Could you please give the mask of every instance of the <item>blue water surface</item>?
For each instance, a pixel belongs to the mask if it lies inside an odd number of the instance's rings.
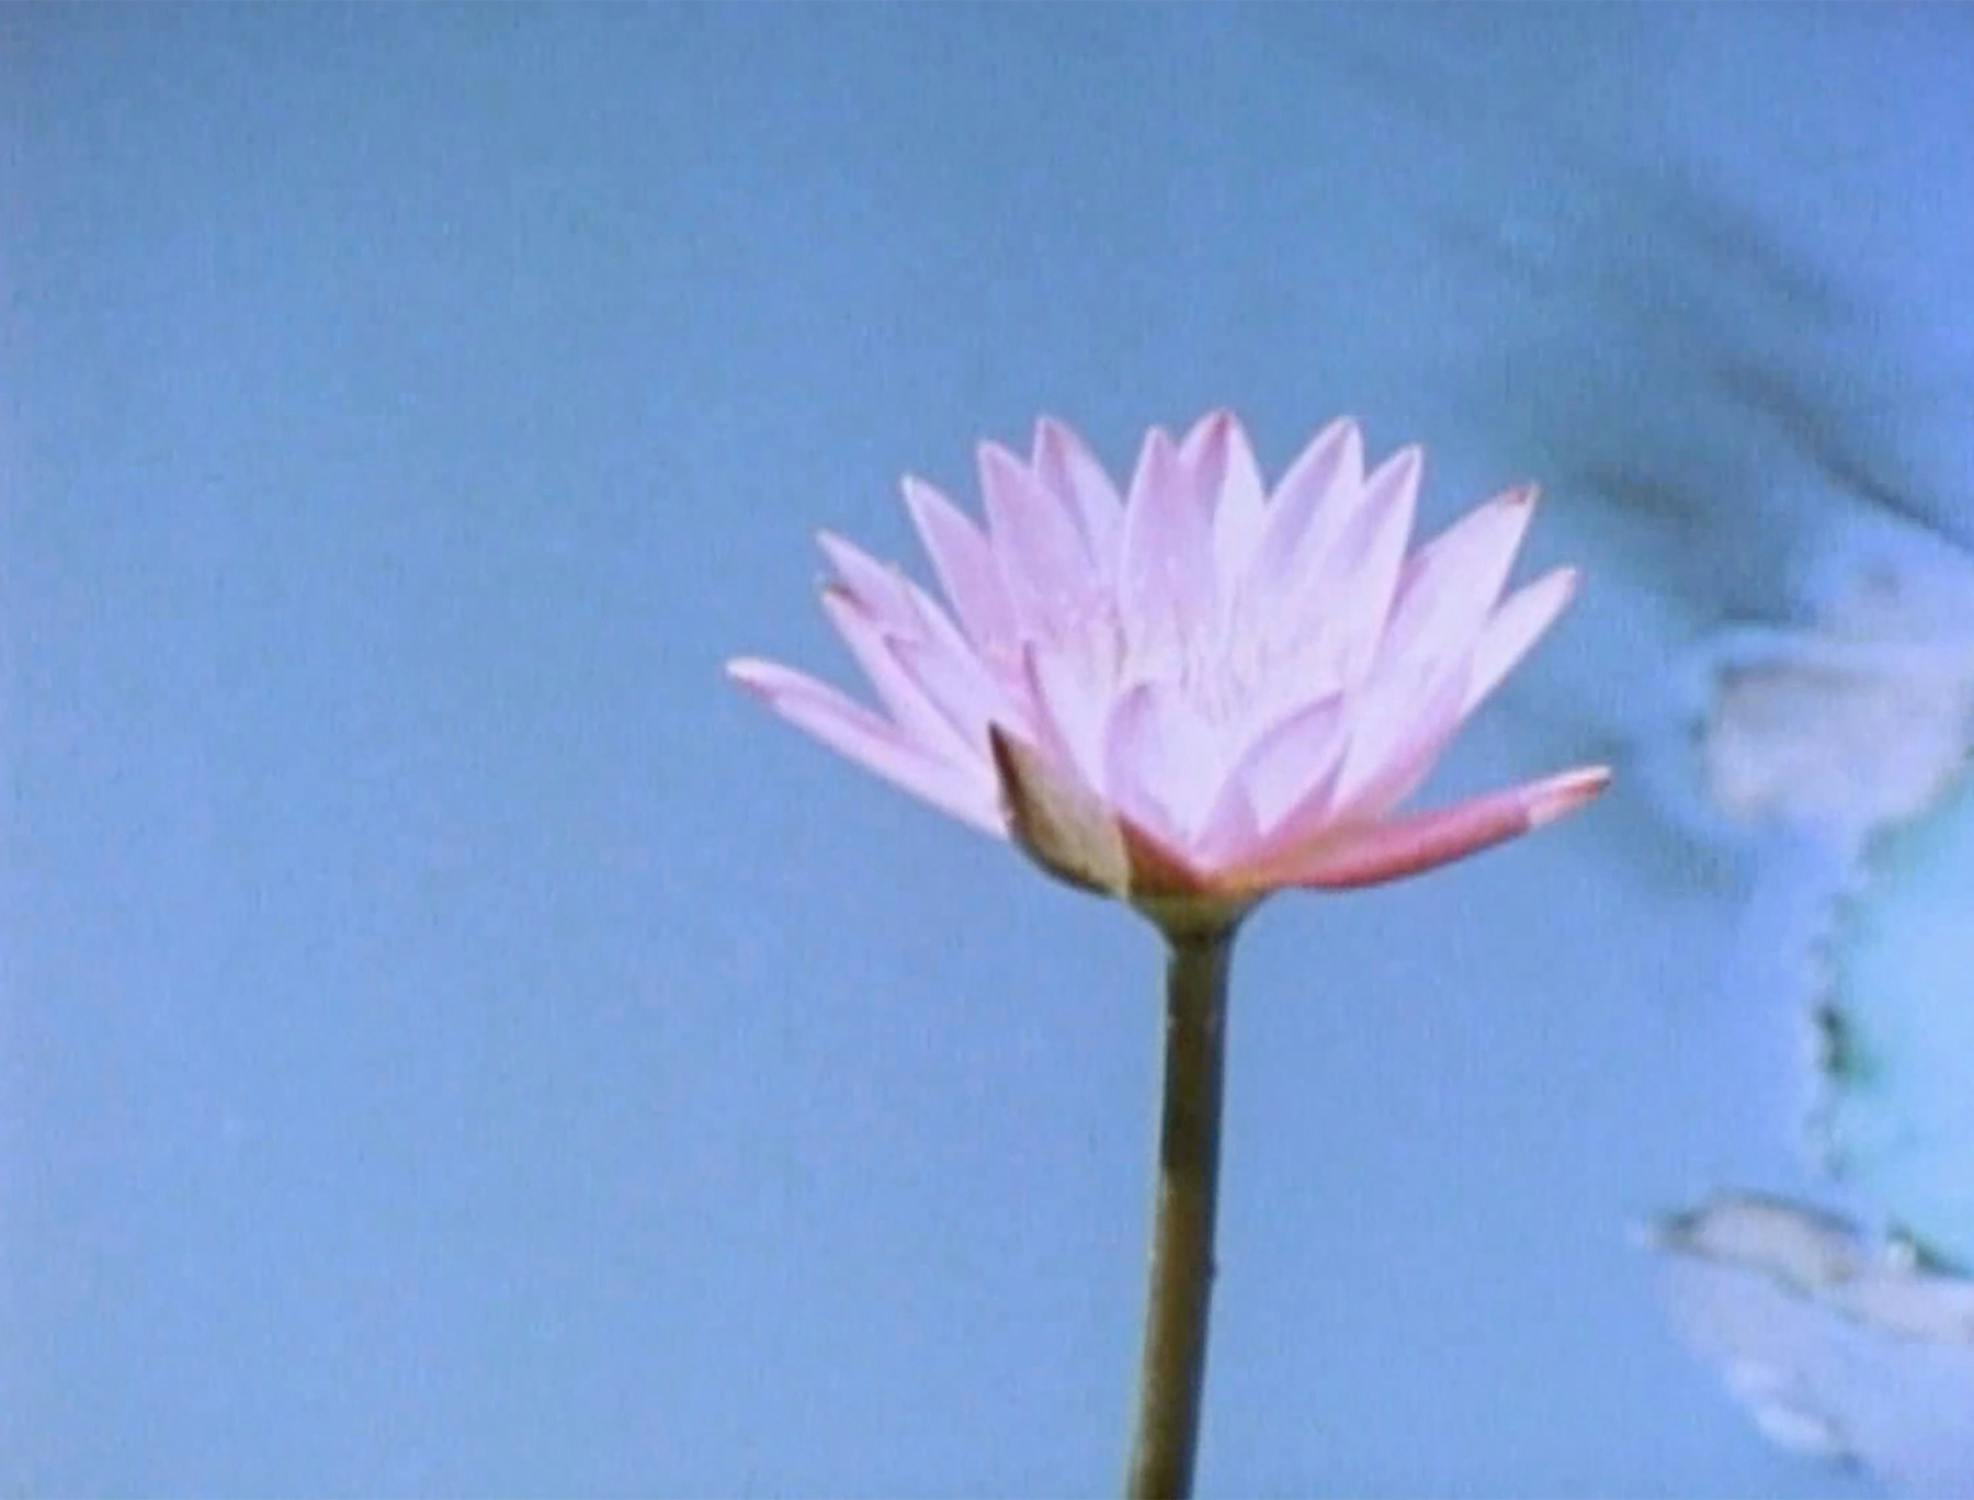
[[[1073,1495],[1114,1489],[1130,1414],[1159,1035],[1153,934],[830,758],[729,689],[718,665],[745,650],[848,677],[813,600],[818,525],[917,563],[894,483],[906,468],[966,492],[972,443],[1059,413],[1121,463],[1145,425],[1236,406],[1272,466],[1335,413],[1362,417],[1374,448],[1429,445],[1428,525],[1523,477],[1549,494],[1526,568],[1584,562],[1583,600],[1447,762],[1434,796],[1608,756],[1622,779],[1592,814],[1427,880],[1351,897],[1285,897],[1251,923],[1237,966],[1219,1297],[1200,1485],[1210,1495],[1852,1497],[1869,1483],[1771,1450],[1671,1336],[1630,1226],[1725,1182],[1813,1189],[1799,1139],[1801,954],[1833,872],[1813,844],[1718,837],[1671,807],[1678,736],[1665,683],[1692,642],[1723,622],[1789,619],[1803,567],[1859,517],[1974,537],[1973,11],[1942,8],[678,8],[8,8],[0,11],[0,1360],[0,1489],[15,1495]]]

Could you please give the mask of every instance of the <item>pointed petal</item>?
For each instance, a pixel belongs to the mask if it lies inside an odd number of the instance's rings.
[[[933,757],[901,737],[895,727],[827,685],[774,663],[744,657],[727,663],[728,675],[785,719],[845,756],[942,810],[989,833],[1005,837],[1005,823],[995,805],[992,780]]]
[[[1046,416],[1038,422],[1034,441],[1032,466],[1042,481],[1072,505],[1081,526],[1097,576],[1105,581],[1114,576],[1123,525],[1123,505],[1114,483],[1080,437],[1065,424]]]
[[[829,531],[820,531],[815,538],[839,581],[855,598],[859,605],[887,630],[897,634],[918,635],[922,629],[907,580],[896,569],[874,559],[852,543]]]
[[[1145,440],[1126,504],[1118,593],[1127,628],[1149,631],[1181,629],[1210,615],[1214,594],[1210,512],[1192,485],[1167,432],[1153,428]]]
[[[848,590],[832,585],[823,590],[822,605],[828,616],[891,715],[903,738],[937,758],[963,761],[979,753],[893,653],[882,626]]]
[[[1537,643],[1572,600],[1580,578],[1577,569],[1566,567],[1557,569],[1513,593],[1483,626],[1474,650],[1472,669],[1464,712],[1469,713],[1490,694]]]
[[[1003,582],[1025,634],[1051,640],[1083,613],[1094,590],[1094,577],[1081,534],[1060,499],[1006,449],[990,442],[980,445],[978,462],[991,544],[1000,565]]]
[[[1335,692],[1300,706],[1255,738],[1234,765],[1227,777],[1227,787],[1241,786],[1263,829],[1271,827],[1314,786],[1329,775],[1342,755],[1348,740],[1344,695]]]
[[[1226,471],[1229,429],[1233,419],[1231,412],[1221,409],[1209,413],[1194,423],[1177,446],[1180,466],[1187,472],[1196,493],[1209,499],[1217,494]]]
[[[1217,722],[1206,716],[1178,682],[1154,677],[1122,696],[1135,698],[1128,707],[1120,697],[1106,730],[1105,775],[1121,774],[1124,799],[1119,805],[1177,847],[1187,844],[1188,835],[1199,828],[1220,789],[1233,752],[1237,749]]]
[[[1413,523],[1423,466],[1423,450],[1413,446],[1400,450],[1365,481],[1363,498],[1331,551],[1318,566],[1320,582],[1311,588],[1312,599],[1323,601],[1326,613],[1332,618],[1347,659],[1346,675],[1353,677],[1370,666],[1384,631]]]
[[[1511,490],[1472,511],[1417,552],[1406,562],[1383,649],[1392,657],[1443,659],[1466,653],[1500,596],[1533,513],[1537,490],[1533,485]]]
[[[1373,682],[1347,709],[1350,736],[1336,792],[1337,818],[1352,821],[1376,818],[1419,788],[1460,726],[1468,673],[1464,663],[1452,669],[1413,678]]]
[[[992,756],[1013,840],[1044,869],[1075,886],[1116,895],[1129,892],[1130,864],[1121,827],[1112,809],[1090,790],[998,725],[990,729]]]
[[[1456,860],[1535,829],[1579,809],[1603,791],[1611,779],[1608,768],[1596,767],[1570,771],[1543,781],[1477,798],[1449,808],[1380,823],[1312,849],[1269,873],[1273,882],[1327,888],[1361,887],[1393,880]]]
[[[828,532],[820,532],[817,539],[840,582],[889,634],[902,641],[928,641],[943,649],[969,656],[976,655],[971,644],[943,606],[894,565],[877,562],[845,539]]]
[[[1191,842],[1190,849],[1204,867],[1214,869],[1237,863],[1260,845],[1260,834],[1256,812],[1244,786],[1237,780],[1230,778],[1203,819],[1199,830]]]
[[[1259,840],[1250,857],[1241,861],[1242,868],[1266,866],[1293,852],[1318,843],[1336,826],[1336,789],[1344,764],[1339,755],[1270,823],[1264,822]]]
[[[1296,563],[1307,554],[1321,555],[1359,499],[1363,476],[1362,431],[1350,419],[1338,419],[1319,432],[1280,480],[1266,508],[1266,525],[1249,569],[1253,586],[1275,591],[1288,586]]]
[[[1215,565],[1223,590],[1230,590],[1245,570],[1266,525],[1265,490],[1248,436],[1235,414],[1225,410],[1213,413],[1196,425],[1181,448],[1181,462],[1192,469],[1197,492],[1206,498],[1211,511]]]
[[[1167,808],[1154,789],[1159,786],[1163,770],[1158,724],[1158,702],[1154,684],[1141,683],[1122,694],[1111,709],[1104,735],[1103,793],[1112,805],[1154,833],[1177,842],[1177,830]]]
[[[1036,705],[1038,722],[1046,748],[1094,790],[1103,784],[1105,735],[1112,694],[1090,680],[1077,661],[1064,653],[1039,650],[1031,643],[1023,651],[1024,672]]]
[[[1013,838],[1037,863],[1073,885],[1118,896],[1190,896],[1206,891],[1205,880],[1163,840],[1149,833],[1008,732],[996,725],[991,732],[992,751]]]
[[[903,483],[905,501],[943,589],[974,646],[984,652],[1016,638],[1014,616],[1001,580],[999,567],[991,547],[970,520],[937,489],[909,476]]]
[[[1026,708],[1003,689],[970,649],[953,651],[934,641],[893,638],[887,643],[892,656],[959,732],[973,756],[984,757],[987,752],[987,730],[990,722],[1008,723],[1026,735],[1032,726]]]
[[[986,756],[986,721],[998,712],[1027,729],[1028,718],[1011,703],[973,647],[942,606],[894,567],[879,563],[845,540],[826,532],[817,539],[851,600],[883,633],[885,651],[960,732],[972,756]],[[885,670],[881,662],[875,669],[859,655],[867,673]]]

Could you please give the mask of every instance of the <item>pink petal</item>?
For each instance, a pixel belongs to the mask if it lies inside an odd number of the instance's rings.
[[[953,724],[974,754],[985,755],[988,726],[995,721],[1008,723],[1027,735],[1032,726],[1026,708],[1005,692],[970,649],[952,650],[935,641],[895,638],[888,645],[895,660]]]
[[[1336,815],[1352,820],[1375,818],[1418,789],[1461,724],[1468,672],[1463,663],[1453,669],[1374,682],[1347,707],[1350,741],[1345,751],[1336,794]]]
[[[1111,708],[1104,734],[1103,792],[1111,805],[1155,834],[1177,843],[1177,828],[1162,798],[1152,790],[1161,786],[1165,764],[1155,685],[1143,682],[1124,693]]]
[[[887,652],[961,733],[974,755],[986,755],[986,722],[997,714],[1011,716],[1026,729],[1027,715],[1016,711],[947,611],[896,568],[876,562],[850,543],[825,531],[818,539],[844,588],[885,635]]]
[[[991,547],[969,519],[935,488],[908,476],[903,485],[905,501],[941,584],[973,644],[983,652],[1016,638],[1014,615],[1001,580],[999,567]]]
[[[930,641],[947,650],[972,657],[974,648],[943,607],[894,565],[877,562],[848,541],[824,531],[817,537],[839,580],[889,634],[900,640]]]
[[[1369,886],[1423,871],[1519,836],[1577,810],[1603,791],[1611,778],[1607,767],[1577,769],[1542,781],[1480,797],[1449,808],[1380,823],[1314,848],[1270,871],[1271,882],[1329,888]]]
[[[1229,431],[1234,419],[1231,412],[1221,409],[1210,413],[1195,422],[1180,441],[1178,447],[1179,466],[1187,473],[1195,493],[1209,498],[1217,494],[1227,469]]]
[[[1126,810],[1156,834],[1182,846],[1201,825],[1222,786],[1231,748],[1223,729],[1202,713],[1179,682],[1154,677],[1120,697],[1105,731],[1105,783]]]
[[[1469,513],[1417,552],[1406,563],[1383,649],[1393,657],[1421,656],[1441,659],[1465,654],[1498,599],[1533,514],[1536,487],[1528,485],[1508,492]]]
[[[980,446],[978,460],[991,544],[999,563],[1006,592],[1026,633],[1050,638],[1061,631],[1084,610],[1096,583],[1082,536],[1060,499],[1005,448],[986,442]]]
[[[831,586],[823,591],[822,606],[893,718],[903,737],[938,758],[963,760],[981,752],[935,702],[915,676],[901,664],[877,619],[849,591]]]
[[[1119,604],[1128,626],[1144,629],[1181,629],[1210,615],[1214,596],[1211,515],[1199,494],[1195,492],[1167,432],[1153,428],[1145,440],[1126,505],[1118,588]]]
[[[896,728],[827,685],[779,665],[755,659],[737,659],[728,663],[728,675],[783,717],[839,753],[946,812],[989,833],[1005,837],[1005,822],[996,804],[993,782],[981,773],[954,766],[905,741]]]
[[[848,541],[828,531],[820,531],[815,538],[841,584],[853,594],[861,607],[887,630],[895,634],[916,636],[922,633],[922,622],[911,597],[911,586],[898,570],[879,562]]]
[[[1242,575],[1262,536],[1268,520],[1263,482],[1248,436],[1238,418],[1229,411],[1219,411],[1204,419],[1191,432],[1181,450],[1182,463],[1189,461],[1187,449],[1197,450],[1191,460],[1199,493],[1210,498],[1216,570],[1224,588],[1231,589]]]
[[[1127,895],[1131,885],[1131,863],[1121,823],[1115,811],[1046,752],[1039,752],[997,724],[990,729],[991,752],[1010,831],[1015,843],[1042,867],[1073,886],[1116,895]]]
[[[1327,770],[1318,773],[1298,796],[1270,822],[1264,822],[1258,841],[1239,862],[1243,868],[1270,862],[1317,842],[1336,825],[1336,789],[1343,767],[1342,757],[1330,759]]]
[[[1334,623],[1353,669],[1367,668],[1384,631],[1413,523],[1423,464],[1423,450],[1411,445],[1391,457],[1365,481],[1363,498],[1328,556],[1319,565],[1321,581],[1312,591]]]
[[[1070,503],[1078,516],[1095,570],[1102,580],[1114,577],[1123,523],[1123,505],[1113,482],[1079,436],[1066,425],[1049,417],[1039,420],[1034,438],[1032,466],[1042,481]]]
[[[1094,790],[1103,786],[1105,736],[1111,704],[1111,693],[1092,683],[1078,662],[1064,653],[1041,651],[1030,645],[1023,650],[1023,668],[1035,702],[1043,745]]]
[[[1574,596],[1580,578],[1576,568],[1561,567],[1510,595],[1483,626],[1473,656],[1465,713],[1479,705],[1539,641]]]
[[[1279,482],[1266,508],[1266,524],[1250,566],[1252,586],[1272,592],[1288,586],[1299,559],[1324,552],[1355,504],[1361,491],[1363,457],[1361,431],[1350,419],[1340,419],[1326,426],[1299,456]]]
[[[1311,787],[1328,776],[1341,756],[1348,739],[1345,698],[1335,692],[1302,705],[1259,735],[1235,763],[1227,778],[1227,785],[1241,787],[1264,828],[1273,826],[1289,808],[1300,802]]]
[[[991,732],[992,754],[1012,835],[1017,844],[1042,866],[1071,884],[1124,897],[1196,896],[1209,890],[1209,882],[1181,855],[1066,774],[1045,754],[1038,754],[997,725]]]
[[[1210,869],[1235,862],[1259,845],[1260,835],[1256,811],[1243,785],[1237,780],[1230,778],[1208,811],[1190,847],[1200,862]]]

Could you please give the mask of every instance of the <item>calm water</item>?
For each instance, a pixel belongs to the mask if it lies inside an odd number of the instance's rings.
[[[819,524],[917,564],[893,486],[905,468],[967,492],[971,443],[1061,413],[1121,463],[1144,425],[1235,405],[1274,466],[1336,412],[1360,415],[1376,448],[1428,444],[1428,525],[1521,477],[1549,493],[1524,569],[1582,560],[1582,602],[1446,764],[1436,795],[1604,755],[1623,779],[1594,814],[1430,880],[1345,899],[1281,899],[1252,924],[1238,963],[1222,1263],[1201,1487],[1210,1494],[1852,1496],[1869,1482],[1771,1449],[1673,1338],[1632,1226],[1727,1183],[1834,1201],[1801,1148],[1803,956],[1849,847],[1825,821],[1730,828],[1692,778],[1690,682],[1724,625],[1802,626],[1830,581],[1974,540],[1973,12],[1925,9],[485,9],[0,10],[0,737],[7,777],[0,972],[0,1489],[20,1495],[1101,1494],[1119,1470],[1133,1365],[1155,1068],[1157,951],[1148,931],[833,762],[729,691],[717,663],[743,649],[839,672],[813,593]]]

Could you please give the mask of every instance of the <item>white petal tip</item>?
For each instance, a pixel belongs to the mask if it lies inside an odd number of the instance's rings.
[[[931,507],[941,502],[951,503],[941,490],[916,474],[907,473],[901,476],[900,489],[907,507],[915,514],[923,508]]]
[[[1001,443],[991,440],[983,440],[976,445],[976,460],[983,473],[1005,471],[1022,471],[1025,467],[1020,458]]]
[[[1610,784],[1613,772],[1607,767],[1593,767],[1559,776],[1532,796],[1527,806],[1527,819],[1530,830],[1546,826],[1577,810],[1601,794]]]
[[[725,675],[743,689],[757,696],[765,698],[772,693],[772,681],[776,670],[773,664],[761,659],[743,657],[731,659],[724,664]]]

